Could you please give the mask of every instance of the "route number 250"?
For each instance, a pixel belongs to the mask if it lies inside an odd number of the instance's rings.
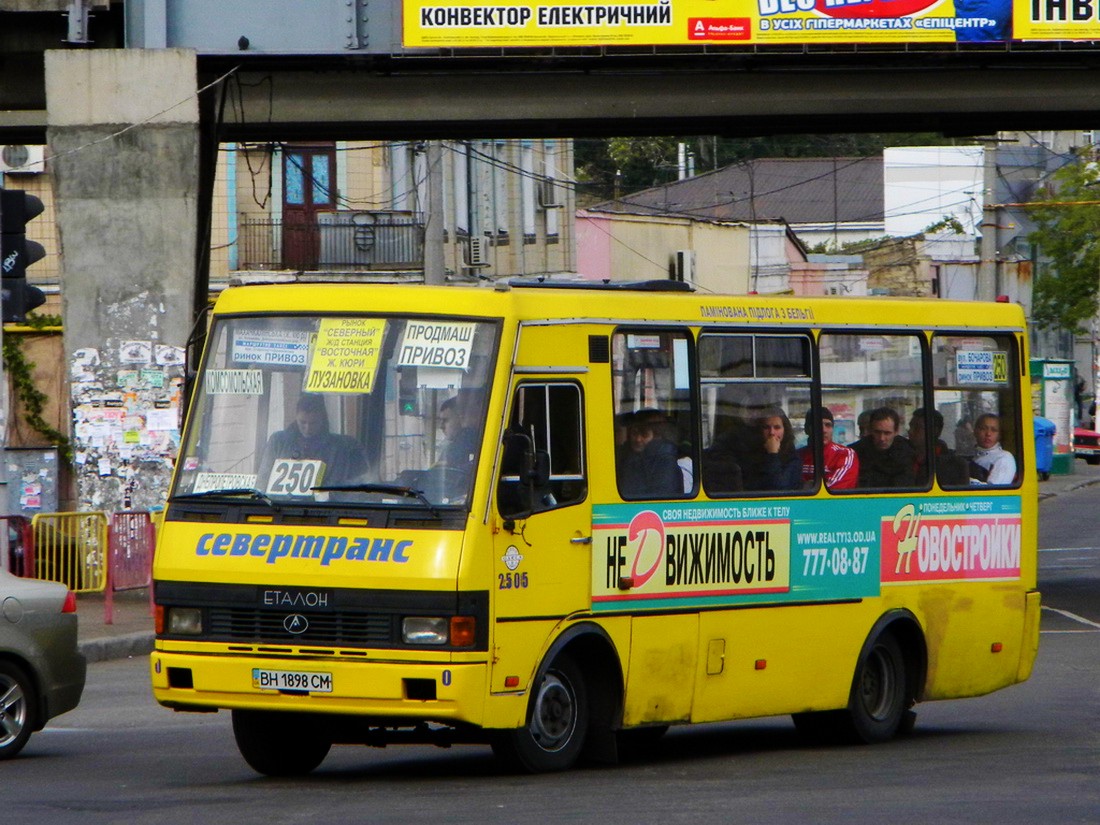
[[[312,495],[312,488],[319,483],[323,473],[324,463],[318,460],[302,460],[278,459],[274,463],[271,471],[267,494],[293,496],[307,496]]]

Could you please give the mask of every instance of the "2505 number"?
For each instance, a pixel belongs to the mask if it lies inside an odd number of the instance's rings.
[[[528,572],[509,572],[507,573],[502,573],[498,575],[498,589],[502,590],[515,589],[522,589],[528,587]]]

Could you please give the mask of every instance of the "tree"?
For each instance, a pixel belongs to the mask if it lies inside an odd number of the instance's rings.
[[[1032,320],[1043,327],[1081,333],[1097,314],[1100,279],[1100,169],[1094,161],[1083,156],[1076,161],[1064,166],[1052,175],[1048,191],[1035,199],[1043,204],[1031,210],[1037,228],[1028,238],[1038,246],[1041,257],[1046,261],[1043,275],[1036,278],[1033,294]]]

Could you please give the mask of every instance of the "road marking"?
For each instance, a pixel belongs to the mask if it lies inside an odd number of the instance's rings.
[[[1079,552],[1096,552],[1100,551],[1100,547],[1061,547],[1057,548],[1039,548],[1039,552],[1044,553]]]
[[[1058,614],[1073,621],[1075,621],[1100,631],[1100,624],[1087,619],[1071,612],[1043,605],[1041,609],[1050,611]]]

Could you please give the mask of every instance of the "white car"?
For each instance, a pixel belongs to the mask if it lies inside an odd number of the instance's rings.
[[[32,733],[43,728],[49,720],[77,706],[85,685],[86,661],[77,646],[77,621],[75,596],[65,585],[41,580],[19,578],[0,568],[0,761],[16,756],[24,747]]]

